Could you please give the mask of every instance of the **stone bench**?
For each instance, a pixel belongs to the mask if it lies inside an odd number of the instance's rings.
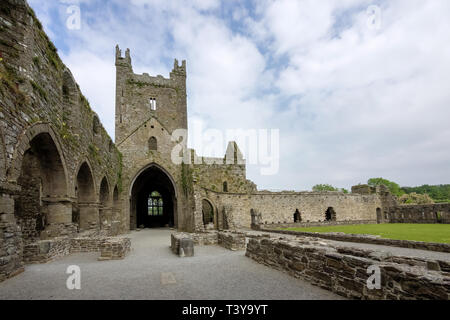
[[[125,258],[127,254],[131,251],[131,240],[128,238],[110,238],[100,243],[100,252],[101,254],[98,260],[100,261],[111,260],[120,260]]]

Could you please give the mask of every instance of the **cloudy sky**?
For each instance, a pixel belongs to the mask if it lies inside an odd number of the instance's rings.
[[[188,76],[188,112],[190,129],[202,125],[205,129],[280,129],[280,166],[277,175],[261,176],[260,166],[252,165],[248,167],[248,177],[259,185],[259,189],[308,190],[315,184],[324,183],[347,188],[373,177],[384,177],[405,186],[411,185],[450,183],[450,0],[394,0],[384,1],[352,0],[254,0],[238,1],[196,0],[192,1],[142,0],[77,0],[53,1],[29,0],[65,63],[69,67],[111,136],[114,137],[114,108],[115,82],[114,47],[130,48],[135,72],[168,77],[174,58],[187,60]],[[81,29],[67,28],[67,21],[71,22],[71,5],[79,6],[81,15]],[[202,149],[200,142],[190,141],[191,146]],[[200,155],[213,155],[206,152],[199,151]]]

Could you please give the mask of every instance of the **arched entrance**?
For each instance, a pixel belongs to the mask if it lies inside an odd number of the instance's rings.
[[[80,229],[87,230],[96,229],[99,224],[99,210],[98,205],[96,202],[95,185],[91,169],[87,162],[84,162],[79,169],[77,176],[75,192],[77,197],[77,212],[74,213],[73,221],[78,224]]]
[[[337,217],[336,212],[333,207],[329,207],[326,212],[325,215],[325,217],[327,222],[332,222],[337,220]]]
[[[204,199],[203,201],[202,199],[202,209],[203,223],[206,229],[214,229],[215,225],[214,213],[214,209],[212,205],[208,200]]]
[[[174,183],[170,176],[160,167],[156,165],[151,165],[139,174],[132,186],[130,201],[130,229],[144,228],[177,227],[176,210],[176,196]]]
[[[20,174],[17,181],[21,187],[21,191],[15,204],[15,215],[21,227],[24,239],[30,239],[39,238],[44,229],[48,230],[50,236],[58,236],[58,229],[57,225],[63,225],[71,222],[70,207],[60,199],[66,197],[67,191],[66,173],[61,156],[50,134],[46,133],[40,133],[29,142],[29,147],[25,152],[22,158]],[[57,230],[50,232],[50,226]]]

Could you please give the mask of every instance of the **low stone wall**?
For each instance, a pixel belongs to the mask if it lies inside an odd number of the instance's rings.
[[[206,245],[219,245],[227,249],[235,251],[241,250],[245,250],[246,244],[246,239],[247,235],[244,233],[233,231],[207,231],[209,232],[189,233],[172,233],[171,238],[172,246],[171,244],[172,251],[176,254],[178,254],[179,248],[179,239],[186,238],[192,239],[195,245],[203,246]]]
[[[302,278],[316,285],[345,297],[353,299],[389,300],[408,299],[425,299],[448,300],[450,296],[450,266],[448,262],[404,257],[397,257],[384,253],[374,251],[334,246],[329,243],[323,243],[316,238],[308,238],[293,240],[277,238],[279,239],[250,239],[247,247],[246,256],[257,262],[287,273],[297,278]],[[367,281],[370,275],[367,269],[372,266],[378,266],[381,272],[381,289],[368,290]]]
[[[350,225],[354,225],[359,224],[357,225],[368,224],[377,224],[377,220],[360,220],[356,221],[337,221],[315,222],[293,223],[272,224],[268,224],[260,225],[260,230],[264,229],[285,228],[303,228],[312,227],[331,226]]]
[[[191,239],[193,239],[195,245],[201,245],[199,246],[208,245],[217,245],[218,243],[218,231],[207,231],[205,232],[189,233]]]
[[[293,231],[282,230],[272,229],[261,229],[266,232],[267,232],[299,236],[314,237],[331,240],[349,242],[364,243],[397,247],[416,249],[450,253],[450,244],[438,243],[431,243],[425,242],[404,240],[384,239],[377,236],[367,235],[350,234],[338,233],[316,233]]]
[[[101,255],[99,259],[100,261],[111,260],[121,260],[125,258],[127,254],[131,251],[131,240],[128,238],[110,238],[100,243],[100,249]]]
[[[25,244],[24,246],[23,261],[27,264],[42,263],[46,263],[58,258],[66,256],[70,254],[71,250],[71,242],[70,238],[57,238],[50,240],[43,240]]]
[[[63,237],[50,240],[43,240],[29,243],[24,246],[24,255],[23,259],[26,264],[42,263],[46,263],[73,253],[85,253],[100,252],[100,256],[99,260],[104,260],[123,259],[131,251],[131,240],[128,238],[123,238],[103,237],[99,236],[95,237],[81,236],[80,237],[74,238]]]
[[[246,236],[244,233],[230,232],[219,232],[218,235],[218,244],[223,247],[230,250],[234,251],[245,250],[246,248]]]

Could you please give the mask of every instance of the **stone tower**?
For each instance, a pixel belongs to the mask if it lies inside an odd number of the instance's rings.
[[[120,47],[116,46],[116,144],[123,157],[123,170],[122,174],[123,190],[123,210],[131,214],[125,216],[129,221],[131,230],[141,226],[148,227],[158,227],[173,226],[179,229],[190,229],[193,223],[188,208],[189,196],[183,190],[182,166],[173,162],[171,158],[172,152],[179,142],[172,139],[172,135],[175,130],[182,129],[187,130],[186,68],[186,62],[182,61],[181,67],[176,59],[169,79],[159,75],[155,77],[145,73],[141,75],[133,73],[130,51],[128,48],[123,58]],[[153,203],[163,206],[162,216],[149,214],[147,210],[154,210],[158,213],[158,208],[151,209]],[[186,138],[182,143],[187,144]]]
[[[187,110],[186,87],[186,61],[182,61],[181,67],[176,59],[169,80],[159,75],[153,78],[146,73],[140,75],[134,74],[131,61],[130,50],[126,50],[124,58],[120,49],[117,45],[116,52],[116,144],[120,144],[138,127],[145,124],[150,118],[154,118],[158,120],[168,132],[172,133],[175,129],[187,129]]]

